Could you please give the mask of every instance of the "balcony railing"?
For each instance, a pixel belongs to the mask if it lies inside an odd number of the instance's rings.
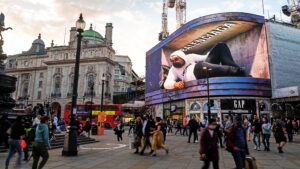
[[[85,92],[84,95],[88,97],[93,96],[95,96],[96,95],[94,90],[93,92],[89,91],[89,92]]]
[[[61,93],[51,93],[51,97],[54,98],[60,98],[61,97]]]

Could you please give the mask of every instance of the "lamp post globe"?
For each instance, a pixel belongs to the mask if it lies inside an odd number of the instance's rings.
[[[83,31],[85,27],[86,24],[84,20],[83,21],[82,13],[81,13],[78,20],[76,22],[76,28],[78,32],[81,31]]]
[[[70,129],[69,133],[66,134],[69,135],[65,137],[64,146],[62,153],[63,156],[76,156],[78,151],[77,150],[77,127],[79,126],[78,122],[75,118],[77,109],[78,84],[79,78],[79,71],[80,65],[79,67],[80,61],[80,55],[81,43],[82,35],[81,35],[84,30],[85,26],[85,21],[83,20],[82,13],[81,13],[78,20],[76,22],[76,28],[78,33],[77,38],[77,46],[74,73],[74,81],[73,85],[72,102],[71,112],[70,123]]]

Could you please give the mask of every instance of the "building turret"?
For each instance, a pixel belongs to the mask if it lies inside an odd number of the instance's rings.
[[[76,47],[77,34],[76,27],[71,27],[70,31],[70,35],[69,46],[72,47]]]
[[[106,42],[109,46],[112,46],[113,42],[112,44],[112,30],[113,28],[112,23],[106,23],[106,30],[105,34]]]

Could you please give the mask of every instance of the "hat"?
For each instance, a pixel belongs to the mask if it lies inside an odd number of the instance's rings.
[[[180,50],[178,50],[174,52],[169,56],[172,57],[170,56],[175,56],[175,55],[181,58],[186,62],[187,62],[187,58],[186,54],[182,51]]]

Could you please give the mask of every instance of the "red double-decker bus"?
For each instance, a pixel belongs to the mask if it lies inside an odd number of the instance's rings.
[[[78,120],[84,125],[85,125],[85,123],[86,119],[92,115],[92,123],[93,125],[97,124],[98,120],[98,114],[101,110],[101,105],[99,104],[77,104],[77,113],[76,115]],[[104,119],[105,124],[104,124],[106,128],[113,128],[117,126],[119,118],[121,118],[121,113],[122,115],[121,108],[121,104],[105,104],[102,108],[105,120]],[[68,125],[70,115],[71,113],[71,104],[66,104],[64,110],[64,120]]]

